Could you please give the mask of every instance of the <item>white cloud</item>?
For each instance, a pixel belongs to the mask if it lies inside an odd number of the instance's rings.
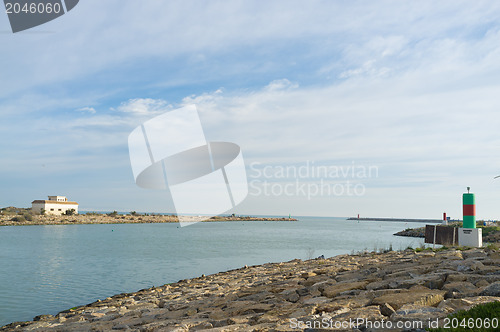
[[[130,113],[138,115],[152,115],[167,111],[172,109],[172,106],[165,101],[161,99],[143,98],[134,98],[121,103],[117,108],[118,111],[126,113]]]
[[[271,82],[264,88],[269,91],[274,91],[291,89],[295,89],[299,87],[300,86],[296,83],[292,83],[287,79],[279,79]]]
[[[77,109],[77,111],[85,113],[95,114],[96,112],[95,108],[91,107],[84,107]]]
[[[306,6],[300,1],[278,1],[262,4],[253,1],[211,2],[201,7],[193,1],[175,2],[143,1],[139,7],[135,2],[87,0],[66,15],[39,28],[57,32],[49,34],[19,34],[15,36],[6,35],[2,37],[3,60],[10,66],[2,68],[1,77],[9,77],[8,81],[0,81],[0,92],[6,95],[32,87],[82,77],[91,77],[96,73],[128,66],[136,61],[143,63],[152,59],[160,59],[190,65],[180,59],[201,58],[203,63],[210,66],[222,56],[238,50],[249,56],[260,56],[264,58],[288,44],[298,46],[284,51],[307,55],[326,54],[337,59],[336,54],[352,48],[353,52],[346,54],[341,60],[346,68],[357,68],[370,59],[356,57],[355,47],[360,44],[385,57],[397,55],[405,45],[456,34],[477,33],[477,27],[493,24],[500,14],[500,5],[495,2],[477,2],[472,5],[468,2],[445,1],[438,4],[422,0],[417,3],[386,1],[370,3],[360,2],[339,3],[328,1],[314,1]],[[166,72],[165,79],[179,80]],[[237,63],[241,60],[238,54],[230,62]],[[301,47],[305,41],[310,43],[310,49]],[[255,66],[248,66],[247,70],[250,75]],[[193,72],[199,68],[194,65]]]

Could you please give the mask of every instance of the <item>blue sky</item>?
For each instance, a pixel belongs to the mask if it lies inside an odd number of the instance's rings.
[[[323,178],[332,185],[351,181],[366,188],[362,195],[315,195],[308,199],[299,191],[291,195],[251,195],[233,212],[251,214],[346,216],[350,215],[437,218],[445,211],[452,217],[461,218],[461,194],[468,185],[477,195],[479,218],[500,218],[500,181],[492,178],[500,173],[499,100],[500,82],[500,4],[489,1],[466,2],[396,1],[233,1],[229,2],[85,0],[64,16],[28,31],[12,34],[6,15],[0,15],[1,66],[0,71],[0,206],[29,206],[32,200],[59,193],[79,202],[81,210],[102,210],[174,212],[168,192],[144,190],[135,185],[128,156],[127,136],[135,127],[158,114],[188,104],[196,103],[208,140],[235,142],[241,146],[251,181],[279,186],[290,182],[318,186],[320,178],[259,178],[249,165],[274,168],[306,165],[378,167],[378,176],[366,178]]]

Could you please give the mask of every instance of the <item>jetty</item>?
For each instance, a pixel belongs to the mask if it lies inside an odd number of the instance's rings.
[[[500,301],[500,251],[493,247],[458,250],[454,249],[389,251],[384,253],[368,252],[352,255],[342,255],[324,259],[320,258],[304,261],[298,259],[287,262],[248,266],[233,270],[141,290],[134,293],[124,293],[100,299],[93,303],[68,309],[59,313],[42,314],[27,322],[15,322],[0,328],[0,332],[35,331],[109,331],[115,330],[140,331],[289,331],[297,330],[322,331],[340,331],[342,326],[348,326],[351,331],[380,331],[389,329],[372,329],[382,323],[410,327],[406,331],[421,331],[432,323],[432,327],[443,326],[447,316],[460,310],[467,310],[477,305]]]
[[[431,223],[442,223],[443,221],[444,220],[436,219],[419,219],[399,218],[374,218],[370,217],[366,218],[350,217],[346,219],[349,220],[353,220],[374,221],[379,221],[400,222],[410,222]]]

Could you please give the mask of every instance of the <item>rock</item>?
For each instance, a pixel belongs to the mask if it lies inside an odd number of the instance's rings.
[[[214,326],[209,322],[203,322],[196,325],[189,329],[195,331],[198,331],[208,329],[212,329]]]
[[[300,288],[302,289],[297,289],[296,292],[298,295],[302,297],[307,295],[310,294],[309,289],[307,288]]]
[[[487,257],[488,256],[484,249],[476,248],[478,249],[472,249],[465,251],[462,252],[464,259],[483,259]]]
[[[190,308],[186,310],[185,315],[188,316],[193,316],[197,314],[197,309],[195,308]]]
[[[286,297],[287,301],[294,303],[296,303],[299,299],[300,298],[299,294],[295,291],[291,293]]]
[[[500,297],[496,296],[477,296],[475,297],[465,298],[461,300],[465,303],[471,304],[469,305],[473,306],[475,305],[487,303],[495,301],[500,301]]]
[[[484,296],[476,296],[474,297],[463,298],[457,299],[448,299],[441,302],[437,307],[438,308],[446,311],[449,313],[455,312],[461,310],[469,310],[473,306],[477,305],[491,302],[496,301],[500,301],[500,297]]]
[[[418,321],[422,322],[424,327],[427,327],[429,320],[435,320],[447,316],[448,312],[445,310],[433,307],[427,306],[423,306],[412,304],[408,304],[401,307],[401,308],[391,315],[391,321],[404,321],[402,322],[409,321],[413,322]]]
[[[312,272],[305,272],[301,274],[301,278],[305,278],[306,279],[311,277],[316,276],[316,273]]]
[[[365,289],[365,286],[369,283],[366,281],[361,281],[357,282],[340,282],[334,285],[326,287],[322,292],[323,296],[329,297],[332,298],[340,294],[340,293],[352,290],[359,289]]]
[[[397,288],[399,283],[398,283],[396,279],[391,279],[387,280],[384,280],[372,282],[366,285],[366,289],[369,290],[375,290],[391,288]]]
[[[475,284],[476,287],[487,287],[490,283],[487,281],[483,279],[484,280],[480,280],[477,282]]]
[[[117,324],[112,327],[113,330],[127,330],[131,328],[127,325],[123,324]]]
[[[334,300],[328,304],[346,308],[354,308],[363,307],[368,305],[371,303],[371,299],[367,297],[363,296],[356,296],[354,297],[350,296],[346,296],[343,298],[338,297]]]
[[[497,281],[486,287],[479,295],[484,296],[500,296],[500,281]]]
[[[480,270],[485,267],[484,266],[480,261],[470,260],[467,260],[463,261],[456,261],[456,270],[459,272],[463,272],[476,271]]]
[[[383,305],[386,303],[390,305],[396,310],[397,310],[406,304],[411,304],[425,306],[433,306],[439,303],[444,300],[444,296],[446,293],[446,291],[436,290],[427,290],[429,291],[421,290],[423,291],[406,292],[402,293],[388,294],[375,298],[372,302],[372,304],[379,305]]]
[[[398,288],[409,288],[415,285],[421,285],[430,289],[440,289],[444,284],[446,277],[446,273],[430,273],[423,275],[410,279],[403,280],[398,283]]]
[[[35,317],[34,316],[33,321],[46,321],[51,320],[55,318],[53,315],[40,315]]]
[[[462,297],[468,295],[472,296],[477,295],[478,291],[477,287],[472,284],[472,283],[464,281],[460,282],[453,282],[445,284],[442,289],[443,290],[447,291],[446,297]],[[460,296],[455,296],[457,295],[462,295]],[[454,294],[457,293],[459,294]]]
[[[382,315],[389,317],[395,312],[394,308],[387,303],[384,303],[384,304],[380,306],[380,311]]]
[[[447,251],[442,251],[437,253],[436,255],[437,257],[446,259],[451,260],[460,260],[464,259],[464,258],[461,251],[457,250],[451,250]]]
[[[468,281],[468,275],[461,273],[457,273],[453,274],[449,274],[446,279],[446,282],[455,282]]]
[[[339,314],[332,317],[332,321],[344,321],[349,322],[350,320],[355,321],[359,320],[364,322],[369,321],[381,321],[387,318],[382,315],[378,306],[368,306],[361,308],[356,308],[344,313]],[[361,328],[365,326],[365,324],[361,324],[360,326],[356,326],[357,328]]]

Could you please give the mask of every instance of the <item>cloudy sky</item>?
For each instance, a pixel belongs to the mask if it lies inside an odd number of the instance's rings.
[[[477,196],[478,218],[500,218],[500,179],[492,179],[500,173],[500,3],[491,1],[241,1],[163,1],[85,0],[64,16],[33,29],[13,34],[6,15],[0,15],[1,60],[0,75],[0,206],[29,206],[32,200],[58,194],[80,202],[80,210],[174,212],[170,192],[137,188],[130,165],[127,143],[129,133],[146,120],[191,103],[196,105],[208,140],[236,142],[243,150],[250,187],[248,198],[231,212],[247,214],[353,216],[440,218],[445,211],[453,218],[461,218],[461,195],[469,185]],[[329,173],[312,174],[320,168]]]

